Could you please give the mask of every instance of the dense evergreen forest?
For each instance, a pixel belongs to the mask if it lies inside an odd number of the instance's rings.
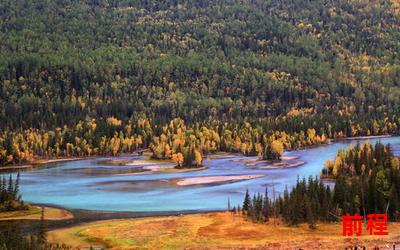
[[[321,177],[326,178],[335,178],[335,185],[333,189],[328,186],[324,185],[322,181],[311,177],[307,180],[299,180],[292,190],[285,190],[284,194],[275,199],[271,199],[266,190],[265,195],[258,194],[251,198],[247,190],[241,210],[246,216],[254,221],[266,222],[271,217],[281,216],[285,222],[291,225],[308,222],[311,228],[315,228],[316,221],[336,221],[341,215],[358,213],[366,219],[367,215],[375,213],[382,214],[388,214],[388,218],[397,222],[400,218],[400,159],[393,155],[390,145],[384,145],[378,142],[374,147],[368,142],[362,145],[351,146],[346,150],[340,150],[334,161],[328,160],[322,172]],[[233,210],[237,212],[237,207]]]
[[[202,1],[76,0],[59,1],[41,0],[2,0],[0,7],[0,165],[26,162],[36,157],[81,156],[96,154],[114,155],[148,147],[152,148],[154,158],[172,158],[180,165],[201,165],[201,157],[208,152],[221,150],[242,152],[247,155],[257,155],[265,159],[279,159],[282,147],[288,149],[325,142],[326,138],[360,135],[399,133],[400,67],[400,7],[398,1],[256,0],[248,1],[226,0]],[[175,132],[172,123],[183,123],[185,128]]]
[[[251,198],[248,190],[245,195],[242,207],[238,206],[233,208],[234,213],[241,213],[254,222],[268,222],[272,217],[274,221],[278,218],[282,218],[285,223],[292,226],[302,223],[309,223],[310,229],[315,229],[317,221],[324,222],[335,221],[339,218],[342,212],[335,202],[334,197],[334,192],[320,180],[311,177],[307,180],[298,180],[297,184],[289,191],[285,189],[283,196],[279,196],[275,198],[268,194],[268,189],[266,189],[265,194],[256,194]]]

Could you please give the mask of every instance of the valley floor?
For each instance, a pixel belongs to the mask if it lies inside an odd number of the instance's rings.
[[[384,249],[395,244],[400,248],[400,223],[389,223],[389,236],[371,236],[365,232],[363,236],[351,238],[342,237],[342,223],[334,223],[318,224],[315,231],[310,230],[307,225],[300,225],[296,227],[288,227],[277,221],[271,221],[266,224],[255,224],[246,220],[240,215],[235,215],[225,212],[218,213],[198,214],[180,216],[109,220],[89,223],[49,232],[48,239],[53,242],[61,242],[73,246],[83,247],[94,246],[102,246],[108,249],[217,249],[226,248],[285,249],[344,249],[351,246],[359,245],[371,249],[376,246]]]

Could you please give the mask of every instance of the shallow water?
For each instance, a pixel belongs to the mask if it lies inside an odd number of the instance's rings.
[[[264,192],[266,186],[268,186],[270,197],[274,186],[276,196],[282,193],[287,185],[288,189],[296,183],[297,178],[313,176],[318,176],[326,160],[334,157],[338,149],[345,148],[351,143],[355,144],[355,141],[340,141],[330,145],[289,152],[285,152],[283,156],[297,156],[306,163],[299,167],[280,169],[258,169],[246,168],[244,163],[235,160],[240,159],[247,159],[239,155],[235,158],[213,159],[206,162],[207,170],[182,173],[167,173],[149,174],[121,175],[136,170],[141,166],[123,166],[103,165],[98,163],[110,158],[100,158],[47,164],[44,168],[30,170],[21,173],[21,182],[20,186],[24,200],[30,202],[56,205],[72,209],[104,210],[111,211],[168,211],[191,210],[212,210],[227,209],[228,197],[233,205],[241,204],[246,188],[251,192]],[[173,185],[165,180],[187,177],[221,175],[242,175],[244,174],[265,174],[265,177],[231,183],[208,185],[187,186],[181,187]],[[396,155],[400,155],[400,137],[389,137],[391,138],[369,139],[373,144],[377,141],[384,143],[390,143]],[[366,140],[358,140],[362,142]]]

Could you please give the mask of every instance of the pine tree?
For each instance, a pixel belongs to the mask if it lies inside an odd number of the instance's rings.
[[[262,213],[265,221],[268,221],[269,219],[270,213],[269,209],[270,211],[270,204],[268,196],[268,189],[266,186],[265,193],[263,204],[263,209]]]
[[[14,183],[14,188],[13,195],[15,199],[15,200],[19,201],[21,197],[19,195],[19,187],[20,177],[20,173],[18,172],[15,184]]]
[[[41,210],[41,214],[40,225],[38,233],[38,241],[40,245],[44,245],[47,241],[47,232],[46,227],[47,227],[46,223],[44,219],[44,207],[42,207]]]
[[[316,229],[315,218],[314,211],[313,211],[311,202],[309,198],[307,196],[305,200],[306,208],[306,218],[308,225],[309,223],[309,227],[311,230],[315,230]]]
[[[3,177],[1,189],[2,195],[2,201],[1,201],[2,203],[6,201],[7,201],[8,197],[7,199],[7,179],[4,177]]]
[[[242,212],[244,213],[248,213],[249,212],[249,208],[251,200],[250,197],[248,189],[247,188],[246,192],[242,208]]]
[[[14,189],[12,177],[10,174],[9,178],[7,190],[7,200],[12,200],[14,199],[13,194]]]
[[[3,180],[4,179],[0,178],[0,203],[3,203],[4,202],[3,193],[4,195],[3,184]]]

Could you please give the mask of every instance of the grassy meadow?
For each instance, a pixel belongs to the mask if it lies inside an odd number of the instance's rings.
[[[112,220],[95,222],[49,232],[48,239],[52,242],[61,242],[73,246],[85,248],[91,246],[102,246],[108,249],[221,249],[244,248],[269,249],[293,249],[294,247],[306,249],[341,249],[358,244],[369,248],[376,246],[384,247],[395,242],[400,242],[400,223],[390,223],[388,236],[371,236],[366,232],[359,238],[348,238],[342,236],[342,227],[340,223],[333,223],[317,224],[317,229],[313,231],[309,229],[308,225],[302,224],[297,227],[289,227],[277,221],[272,220],[266,224],[252,223],[241,216],[228,213],[220,212],[221,213],[198,214],[181,216],[141,218],[135,219]]]

